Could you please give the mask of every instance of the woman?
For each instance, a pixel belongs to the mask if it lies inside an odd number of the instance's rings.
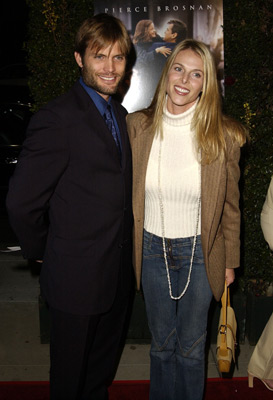
[[[171,49],[165,46],[163,41],[157,34],[152,20],[147,19],[138,21],[133,38],[133,43],[135,47],[136,55],[136,62],[134,66],[133,75],[131,82],[131,93],[133,94],[134,110],[144,108],[150,104],[156,89],[157,82],[155,82],[154,76],[156,76],[155,72],[161,67],[156,64],[156,54],[161,53],[165,58],[171,53]],[[154,42],[162,42],[162,46],[155,49],[150,49]],[[127,98],[124,105],[127,107],[126,103],[128,100]],[[129,102],[133,102],[131,98]],[[135,90],[132,90],[134,86]]]
[[[178,44],[166,64],[150,108],[128,115],[128,128],[133,154],[133,208],[135,221],[134,236],[134,265],[139,289],[141,277],[149,325],[152,334],[150,400],[201,400],[203,395],[205,368],[205,346],[208,309],[213,295],[218,301],[222,296],[225,278],[228,285],[234,281],[234,268],[239,267],[240,229],[239,192],[238,188],[240,147],[245,143],[246,131],[241,125],[222,115],[220,100],[213,57],[203,43],[188,39]]]
[[[133,42],[134,44],[139,43],[145,43],[153,41],[156,37],[157,36],[153,21],[148,19],[144,19],[139,21],[136,26],[135,31],[133,38]]]

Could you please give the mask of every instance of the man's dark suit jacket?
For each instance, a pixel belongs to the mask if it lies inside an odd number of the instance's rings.
[[[156,87],[158,83],[162,72],[167,60],[168,60],[168,57],[166,57],[162,54],[155,51],[158,48],[164,46],[168,48],[173,51],[177,43],[165,42],[156,42],[152,44],[148,50],[148,52],[152,52],[154,55],[154,62],[153,79],[155,82]]]
[[[7,202],[11,225],[18,237],[24,257],[30,259],[44,259],[40,279],[42,292],[50,306],[65,312],[82,315],[102,313],[110,308],[114,299],[118,283],[122,282],[125,291],[129,283],[131,264],[131,239],[132,221],[131,198],[131,154],[125,121],[126,110],[112,99],[112,103],[121,135],[123,155],[121,166],[115,142],[96,106],[78,81],[68,93],[54,100],[35,114],[30,123],[24,145],[14,175],[11,179]]]

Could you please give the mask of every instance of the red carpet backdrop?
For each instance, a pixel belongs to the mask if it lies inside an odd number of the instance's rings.
[[[253,389],[248,388],[247,378],[219,379],[207,379],[206,392],[204,400],[273,400],[273,393],[268,390],[260,381],[255,379]],[[0,400],[49,400],[49,382],[0,382]],[[149,396],[149,381],[117,381],[110,387],[109,394],[109,400],[148,400]]]

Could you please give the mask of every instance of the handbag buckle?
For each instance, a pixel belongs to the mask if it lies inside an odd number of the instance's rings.
[[[220,334],[226,334],[227,332],[227,325],[221,325],[219,330]]]

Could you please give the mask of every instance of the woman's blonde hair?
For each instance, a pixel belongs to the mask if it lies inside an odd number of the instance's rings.
[[[201,151],[201,158],[203,163],[208,164],[218,158],[223,159],[225,154],[226,145],[225,138],[226,133],[230,135],[234,141],[236,139],[241,147],[245,143],[247,132],[243,126],[227,117],[222,116],[221,101],[214,59],[208,48],[204,43],[191,39],[186,39],[177,45],[170,56],[164,68],[153,99],[150,106],[144,112],[148,118],[147,121],[153,132],[162,132],[162,121],[163,111],[166,100],[166,90],[169,72],[172,67],[179,52],[185,50],[190,49],[200,56],[203,62],[204,74],[203,86],[193,119],[192,128],[195,131],[197,151]]]

